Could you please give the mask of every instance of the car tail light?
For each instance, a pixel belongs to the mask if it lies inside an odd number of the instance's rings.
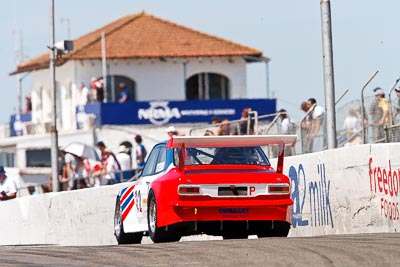
[[[178,188],[178,194],[183,195],[199,195],[200,193],[200,188],[199,186],[185,185],[180,185]]]
[[[288,194],[290,192],[290,188],[289,185],[270,185],[268,188],[269,193],[276,194]]]

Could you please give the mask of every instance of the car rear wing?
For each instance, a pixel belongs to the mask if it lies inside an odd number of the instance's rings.
[[[254,146],[277,145],[293,146],[296,144],[297,136],[295,135],[235,135],[233,136],[175,136],[171,137],[167,144],[167,148],[180,148],[184,145],[186,147],[243,147]]]
[[[283,173],[284,151],[284,146],[292,146],[296,145],[297,135],[241,135],[239,136],[175,136],[171,137],[167,144],[167,149],[174,148],[181,148],[181,153],[179,154],[180,162],[179,166],[180,170],[183,170],[184,154],[185,148],[196,147],[248,147],[255,146],[278,145],[279,149],[277,167],[276,171],[279,173]]]

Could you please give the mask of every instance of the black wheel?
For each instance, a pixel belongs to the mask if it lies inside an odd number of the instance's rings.
[[[222,236],[224,240],[227,239],[247,239],[248,237],[247,226],[247,222],[243,221],[234,222],[232,221],[224,221],[223,223],[223,227]]]
[[[122,213],[120,205],[120,200],[117,196],[116,205],[114,219],[114,234],[117,240],[118,244],[140,244],[142,240],[143,234],[143,232],[135,233],[125,233],[124,231],[122,219]]]
[[[287,237],[289,233],[290,227],[291,227],[290,223],[289,223],[285,221],[275,221],[274,234],[273,236],[278,237]]]
[[[148,202],[148,232],[151,239],[154,243],[171,242],[179,241],[180,239],[180,235],[170,230],[166,227],[157,227],[157,205],[156,198],[153,191],[149,191]]]
[[[289,233],[290,228],[290,224],[288,222],[284,221],[267,221],[263,222],[259,222],[257,225],[257,234],[258,238],[271,237],[287,237]]]

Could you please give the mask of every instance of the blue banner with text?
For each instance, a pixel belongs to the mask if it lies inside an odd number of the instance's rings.
[[[117,125],[140,124],[145,124],[162,125],[170,123],[210,123],[213,117],[226,118],[230,120],[235,120],[240,119],[242,111],[245,107],[258,112],[258,115],[274,114],[276,111],[276,99],[238,99],[236,100],[213,100],[169,101],[130,102],[122,104],[113,102],[113,103],[87,104],[84,110],[86,114],[92,114],[96,115],[96,125]]]

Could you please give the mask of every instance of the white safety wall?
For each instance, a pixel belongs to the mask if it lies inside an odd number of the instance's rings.
[[[362,145],[285,158],[285,172],[292,180],[293,214],[293,225],[289,236],[306,236],[385,232],[399,232],[399,214],[400,144],[381,144],[379,145]],[[124,184],[66,192],[54,193],[25,197],[0,203],[0,211],[4,216],[0,223],[1,229],[5,229],[0,240],[0,245],[50,244],[65,245],[111,245],[116,243],[113,233],[113,223],[115,199],[118,191]],[[271,162],[276,165],[276,159]]]
[[[339,234],[347,234],[381,232],[398,232],[400,227],[399,218],[399,212],[400,152],[400,144],[383,144],[379,145],[366,145],[356,146],[285,158],[284,173],[290,177],[292,182],[293,214],[292,229],[289,236],[309,236]],[[277,164],[275,159],[272,164]]]

